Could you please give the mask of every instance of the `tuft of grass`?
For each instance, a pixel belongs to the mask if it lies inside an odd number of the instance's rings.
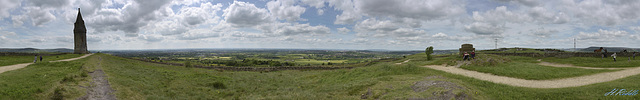
[[[64,88],[56,88],[54,91],[53,96],[50,98],[53,100],[63,100],[64,98],[63,94],[61,93],[65,91]]]
[[[220,82],[212,82],[214,83],[209,83],[208,85],[216,89],[226,89],[226,85],[224,83]]]

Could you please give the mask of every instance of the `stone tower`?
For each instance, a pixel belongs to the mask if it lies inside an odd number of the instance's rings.
[[[78,13],[77,18],[74,24],[74,53],[77,54],[84,54],[89,53],[87,49],[86,36],[86,28],[80,12],[80,8],[78,8]]]

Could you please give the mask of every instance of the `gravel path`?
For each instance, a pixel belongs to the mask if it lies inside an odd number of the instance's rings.
[[[629,68],[604,68],[588,67],[576,66],[569,64],[561,64],[546,62],[541,61],[541,59],[536,60],[541,62],[537,64],[540,65],[546,66],[557,67],[570,67],[575,68],[590,69],[631,69]]]
[[[8,71],[20,69],[25,67],[31,64],[35,64],[33,63],[24,63],[22,64],[18,64],[5,66],[1,66],[0,69],[0,73],[2,73]],[[69,61],[80,59],[87,57],[93,54],[87,54],[85,55],[80,57],[67,59],[54,61],[50,61],[50,62],[54,62]]]
[[[640,67],[631,68],[624,70],[612,72],[608,72],[582,76],[577,77],[549,80],[528,80],[509,77],[493,75],[491,74],[474,71],[466,70],[460,68],[454,67],[447,67],[440,65],[428,65],[423,67],[425,67],[443,71],[455,74],[461,75],[491,82],[510,85],[514,86],[534,88],[557,88],[574,87],[587,85],[591,84],[604,82],[611,81],[623,78],[634,75],[640,74]]]

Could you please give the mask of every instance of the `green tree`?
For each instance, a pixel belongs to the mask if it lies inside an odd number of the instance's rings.
[[[426,48],[425,53],[427,56],[427,60],[432,60],[432,56],[431,55],[433,52],[433,48],[434,47],[430,46]]]

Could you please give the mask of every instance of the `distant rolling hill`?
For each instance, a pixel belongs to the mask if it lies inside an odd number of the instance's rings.
[[[69,53],[73,53],[74,50],[72,49],[63,48],[49,49],[44,49],[28,48],[0,48],[0,52],[12,52],[29,53],[46,52],[52,52]]]

